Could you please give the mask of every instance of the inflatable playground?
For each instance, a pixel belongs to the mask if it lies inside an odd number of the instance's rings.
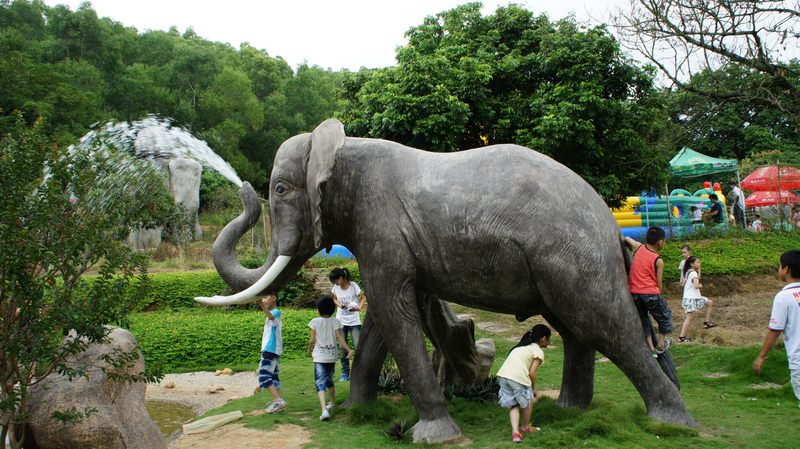
[[[680,189],[676,189],[669,193],[669,196],[647,195],[644,191],[642,196],[635,196],[627,197],[622,208],[611,210],[622,231],[625,236],[641,240],[649,227],[656,226],[664,228],[668,233],[677,233],[688,232],[692,226],[692,218],[691,207],[695,206],[704,213],[708,212],[711,205],[708,196],[715,192],[725,208],[725,197],[722,192],[719,183],[715,183],[712,190],[711,182],[704,182],[704,188],[693,193]]]

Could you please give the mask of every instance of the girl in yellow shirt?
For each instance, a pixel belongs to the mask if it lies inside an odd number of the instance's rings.
[[[535,386],[538,368],[544,360],[544,354],[542,350],[550,344],[551,331],[546,325],[538,324],[523,335],[520,341],[509,353],[506,360],[498,372],[500,391],[500,405],[504,407],[510,407],[510,418],[512,430],[512,441],[516,443],[522,442],[522,434],[540,429],[529,427],[533,400],[537,396]],[[523,425],[519,426],[521,408]]]

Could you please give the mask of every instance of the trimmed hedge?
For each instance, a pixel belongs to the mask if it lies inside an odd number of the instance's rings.
[[[150,312],[131,315],[130,330],[136,338],[148,367],[159,366],[167,372],[179,368],[188,369],[200,367],[249,364],[256,365],[260,360],[260,346],[266,317],[263,312],[246,310],[226,311],[217,309],[180,312]],[[289,360],[306,358],[310,331],[307,324],[319,314],[314,310],[283,309],[282,314],[284,351],[281,359]]]
[[[215,270],[210,271],[157,273],[147,275],[150,285],[145,296],[137,296],[138,278],[128,290],[126,301],[134,312],[149,310],[196,308],[206,307],[193,300],[198,296],[210,297],[217,295],[229,295],[234,293],[224,282]],[[314,283],[306,269],[302,269],[288,285],[277,295],[279,307],[286,307],[292,304],[299,296],[314,295]],[[257,310],[261,310],[257,304],[253,303],[248,305],[235,307]],[[84,276],[87,283],[93,282],[96,276]]]

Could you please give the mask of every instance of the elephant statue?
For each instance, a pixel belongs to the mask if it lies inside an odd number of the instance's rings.
[[[564,166],[531,149],[515,145],[497,145],[454,153],[433,153],[410,148],[391,141],[345,137],[343,124],[330,118],[309,134],[296,135],[283,143],[276,155],[269,188],[272,241],[267,263],[258,269],[246,269],[236,260],[235,242],[259,219],[258,198],[247,182],[239,192],[246,211],[227,225],[213,246],[213,260],[222,279],[240,293],[227,297],[195,298],[203,304],[220,305],[253,302],[257,296],[281,291],[312,255],[336,243],[348,247],[358,260],[364,290],[370,301],[351,375],[351,391],[347,404],[368,402],[376,398],[379,372],[388,350],[392,352],[419,418],[413,432],[414,441],[441,442],[461,436],[461,431],[450,415],[425,347],[423,310],[436,310],[424,303],[442,300],[484,310],[516,316],[519,321],[540,314],[564,339],[563,379],[558,404],[564,407],[588,407],[592,401],[596,350],[601,352],[620,368],[638,390],[652,419],[697,428],[675,386],[660,368],[646,345],[641,323],[627,285],[626,266],[631,260],[618,225],[606,204],[584,180]]]

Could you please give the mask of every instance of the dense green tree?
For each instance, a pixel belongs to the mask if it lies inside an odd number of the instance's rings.
[[[677,142],[679,146],[688,146],[705,154],[717,157],[744,159],[756,153],[772,151],[797,152],[800,145],[799,123],[794,115],[768,105],[736,97],[723,99],[699,95],[680,89],[668,92],[665,99],[671,122],[682,130],[683,134]],[[700,89],[714,89],[717,85],[729,90],[740,90],[758,81],[761,75],[749,68],[739,65],[729,65],[716,71],[705,70],[694,75],[692,83]],[[800,65],[795,61],[789,64],[795,73],[800,73]]]
[[[109,120],[134,121],[151,114],[169,117],[192,132],[207,139],[211,147],[230,162],[242,176],[261,190],[266,186],[274,155],[281,142],[292,135],[310,130],[340,109],[335,93],[340,83],[340,73],[304,64],[294,72],[286,62],[246,43],[238,50],[228,44],[204,40],[190,27],[182,33],[174,26],[168,31],[146,31],[141,33],[109,18],[99,18],[88,2],[81,4],[74,12],[64,5],[49,7],[40,0],[0,0],[0,133],[9,131],[15,120],[14,110],[22,111],[30,124],[39,116],[47,118],[42,128],[51,141],[65,147],[77,141],[94,123]]]
[[[409,43],[397,50],[397,67],[347,74],[343,89],[344,111],[340,114],[350,135],[385,138],[430,151],[455,151],[496,143],[515,143],[527,146],[550,156],[574,170],[585,179],[610,203],[618,201],[619,196],[662,184],[667,167],[664,153],[651,143],[657,136],[661,111],[653,85],[652,70],[639,68],[624,56],[604,27],[582,30],[571,19],[551,23],[545,15],[534,17],[532,13],[517,5],[498,8],[493,15],[481,16],[481,3],[470,3],[430,17],[407,33]]]

